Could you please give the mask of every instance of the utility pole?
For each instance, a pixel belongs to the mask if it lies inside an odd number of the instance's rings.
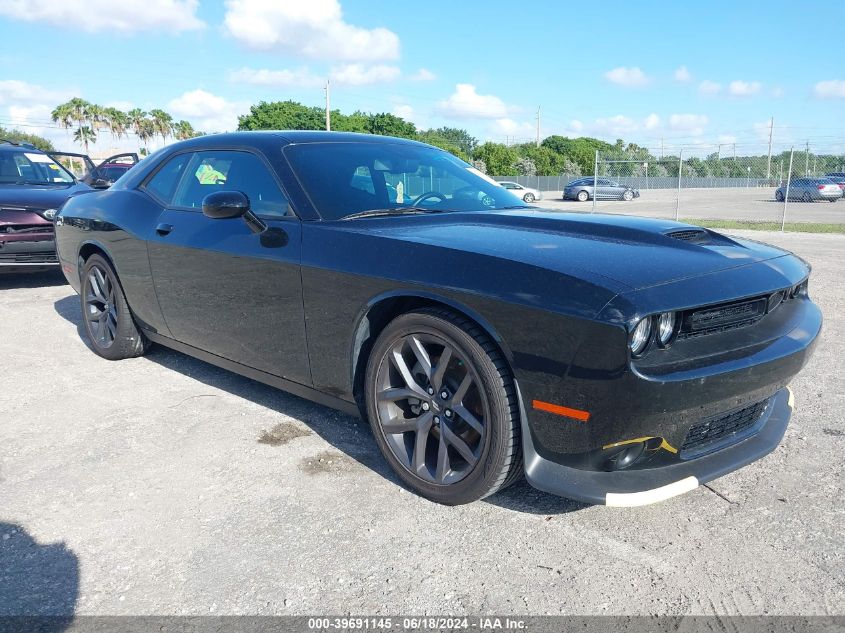
[[[805,170],[804,175],[808,177],[809,165],[809,141],[806,142],[805,151]]]
[[[733,146],[733,161],[736,162],[736,144],[734,141]]]
[[[771,170],[771,162],[772,146],[773,128],[773,124],[774,120],[771,116],[770,125],[770,130],[768,146],[767,172],[766,178],[770,180]]]
[[[662,136],[661,138],[661,155],[660,157],[662,161],[664,157],[664,141]]]
[[[540,106],[538,106],[536,118],[537,122],[536,145],[539,149],[540,146],[540,129],[541,125],[540,110]]]
[[[326,127],[326,131],[331,131],[330,112],[330,82],[327,78],[325,86],[325,111]]]

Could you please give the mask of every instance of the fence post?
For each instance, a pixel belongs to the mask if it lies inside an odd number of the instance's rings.
[[[782,215],[782,225],[781,232],[784,232],[785,228],[786,209],[788,202],[792,170],[794,150],[794,146],[791,148],[789,164],[787,175],[787,182],[785,194],[784,199],[784,203]]]
[[[679,219],[679,212],[681,189],[682,167],[683,165],[682,160],[682,156],[683,150],[682,147],[679,151],[679,164],[678,183],[678,187],[676,201],[676,211],[675,220],[678,221]]]
[[[594,175],[594,180],[592,208],[591,213],[595,213],[597,194],[597,178],[598,168],[599,150],[596,150],[595,154]]]

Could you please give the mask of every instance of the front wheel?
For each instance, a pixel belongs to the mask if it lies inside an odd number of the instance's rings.
[[[118,360],[142,355],[148,347],[148,341],[137,328],[114,270],[107,260],[99,255],[93,255],[84,262],[80,297],[85,329],[94,351],[99,355],[110,360]]]
[[[468,503],[495,493],[520,477],[522,470],[518,407],[514,385],[505,362],[492,342],[475,324],[446,310],[427,309],[400,315],[386,327],[375,343],[367,367],[365,383],[367,412],[375,439],[384,457],[403,482],[418,494],[437,502],[449,505]]]
[[[632,191],[631,190],[627,190],[622,194],[622,199],[625,201],[630,201],[633,199],[634,195]]]
[[[536,200],[534,194],[530,193],[526,193],[523,198],[524,202],[528,203],[532,203]]]
[[[810,193],[805,191],[803,194],[802,198],[803,202],[808,203],[812,201],[812,197]]]
[[[581,190],[583,191],[578,192],[577,196],[577,200],[581,202],[585,202],[589,199],[589,195],[587,191]]]
[[[784,200],[784,194],[780,191],[776,191],[775,198],[776,196],[776,201],[781,202],[785,201]]]

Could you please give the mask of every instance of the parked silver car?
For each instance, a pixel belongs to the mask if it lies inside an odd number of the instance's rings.
[[[640,196],[639,190],[605,178],[599,178],[594,181],[594,176],[588,176],[569,182],[563,192],[563,200],[572,199],[584,202],[593,198],[594,184],[597,190],[597,199],[623,200],[628,201]]]
[[[537,200],[542,200],[542,194],[539,190],[527,187],[518,183],[510,181],[499,181],[498,184],[504,188],[509,190],[518,197],[522,198],[524,202],[531,203]]]
[[[838,184],[828,178],[799,178],[792,181],[789,185],[789,200],[798,200],[806,202],[811,202],[819,200],[826,200],[830,202],[835,202],[841,198],[843,194]],[[786,182],[775,191],[775,197],[777,201],[783,201],[786,194]]]
[[[829,173],[824,177],[828,178],[838,185],[842,191],[842,197],[845,197],[845,172],[832,172],[834,173]]]

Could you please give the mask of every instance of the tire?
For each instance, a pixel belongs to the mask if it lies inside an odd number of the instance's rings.
[[[784,200],[784,194],[780,191],[776,191],[775,195],[776,201],[781,202],[785,201]]]
[[[149,342],[138,329],[135,323],[116,274],[107,260],[96,253],[86,260],[83,268],[80,297],[85,331],[95,353],[109,360],[118,360],[140,356],[149,348]],[[97,319],[97,311],[108,314]]]
[[[587,191],[583,190],[578,192],[577,196],[577,200],[581,202],[585,202],[589,200],[590,198],[589,194]]]
[[[523,198],[524,202],[528,203],[532,203],[536,200],[534,194],[530,193],[526,193]]]
[[[521,440],[516,392],[507,364],[491,341],[477,325],[447,310],[432,308],[403,314],[387,325],[374,344],[366,370],[365,393],[368,418],[379,449],[402,482],[416,493],[433,501],[447,505],[466,504],[491,495],[513,483],[523,475]],[[445,366],[440,364],[449,349]]]
[[[630,190],[626,190],[622,195],[622,200],[627,201],[625,202],[630,201],[633,199],[634,195],[632,191]]]
[[[805,191],[803,194],[802,198],[803,202],[808,203],[813,201],[810,193]]]
[[[836,198],[832,198],[834,199],[830,199],[829,202],[833,203],[837,202],[838,199]]]

